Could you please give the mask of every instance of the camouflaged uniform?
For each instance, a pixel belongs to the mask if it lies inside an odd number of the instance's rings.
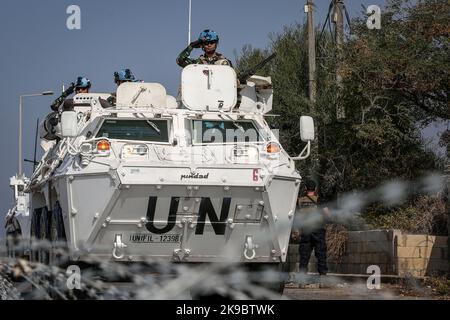
[[[58,98],[52,103],[51,108],[54,111],[58,111],[59,108],[64,102],[67,98],[69,96],[74,93],[75,88],[73,84],[72,86],[62,93],[60,97]]]
[[[114,106],[116,105],[117,96],[116,92],[112,92],[110,97],[108,97],[106,101],[111,105]]]
[[[317,265],[319,274],[325,274],[328,272],[327,263],[327,256],[325,220],[320,210],[317,205],[318,197],[316,196],[308,196],[308,195],[299,199],[300,215],[301,235],[299,249],[300,261],[299,268],[301,272],[307,272],[309,262],[313,249],[317,260]]]
[[[201,55],[199,58],[195,59],[190,58],[190,55],[194,48],[190,46],[189,45],[186,49],[181,52],[177,59],[177,64],[183,68],[191,64],[215,64],[220,60],[225,60],[229,63],[227,64],[232,67],[232,64],[230,60],[229,60],[223,55],[219,53],[215,52],[213,56],[209,57],[205,54]]]

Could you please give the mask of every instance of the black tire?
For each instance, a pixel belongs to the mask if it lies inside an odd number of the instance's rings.
[[[49,260],[48,264],[52,267],[51,270],[59,270],[58,273],[64,273],[69,264],[68,261],[67,243],[65,234],[61,206],[57,201],[50,213],[49,211],[48,222],[48,235],[49,245],[48,256]],[[48,280],[50,284],[50,289],[48,293],[51,298],[55,300],[59,300],[62,298],[61,294],[67,298],[66,293],[66,279],[61,279],[53,274]]]
[[[22,237],[20,233],[20,232],[15,231],[17,232],[7,234],[6,247],[7,245],[8,258],[12,259],[16,259],[20,258],[24,256],[24,253],[22,248],[23,244],[22,241]]]
[[[68,260],[67,242],[64,225],[61,206],[57,201],[50,216],[49,231],[50,251],[49,256],[50,264],[60,267],[66,264]]]
[[[7,257],[10,259],[15,259],[16,257],[16,256],[14,248],[15,247],[14,242],[14,235],[11,233],[7,233],[6,236],[6,241]]]
[[[22,234],[21,230],[20,225],[14,217],[11,221],[9,221],[6,227],[6,242],[7,254],[8,258],[13,259],[22,258],[24,255]]]
[[[49,252],[50,250],[49,245],[50,233],[49,222],[50,214],[51,214],[46,207],[44,208],[43,208],[40,215],[39,232],[39,239],[41,242],[41,248],[38,250],[39,254],[39,261],[40,263],[48,265],[49,263]]]
[[[31,220],[30,233],[31,248],[30,249],[30,261],[34,263],[39,261],[39,254],[38,250],[37,245],[39,241],[40,225],[40,217],[42,210],[42,208],[38,208],[33,211]]]

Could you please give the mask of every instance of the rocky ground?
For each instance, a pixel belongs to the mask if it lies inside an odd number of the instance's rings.
[[[15,288],[15,284],[5,275],[1,273],[0,274],[0,300],[20,300],[21,296],[17,289]]]

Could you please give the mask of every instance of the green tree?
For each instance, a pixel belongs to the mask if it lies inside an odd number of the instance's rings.
[[[443,1],[418,1],[413,5],[407,1],[392,0],[383,11],[382,30],[369,30],[366,26],[366,17],[352,20],[353,35],[346,41],[344,56],[344,89],[342,101],[348,116],[342,121],[336,120],[336,89],[335,78],[336,62],[335,47],[330,34],[324,33],[318,46],[318,96],[314,109],[307,98],[308,78],[306,27],[298,24],[287,27],[280,34],[272,35],[267,50],[245,47],[236,61],[238,69],[255,63],[272,51],[277,51],[277,59],[261,73],[272,77],[274,84],[274,111],[279,117],[270,118],[270,123],[280,129],[282,144],[290,154],[298,154],[302,144],[299,137],[298,120],[301,115],[313,115],[318,125],[319,161],[318,172],[311,172],[311,160],[299,163],[301,173],[317,174],[320,178],[322,196],[330,200],[343,192],[373,188],[382,182],[394,178],[415,179],[426,172],[437,168],[438,162],[435,155],[426,149],[420,133],[419,126],[437,118],[448,119],[448,76],[449,64],[448,39],[443,36],[448,30],[448,3]],[[435,18],[429,13],[435,10],[441,10]]]

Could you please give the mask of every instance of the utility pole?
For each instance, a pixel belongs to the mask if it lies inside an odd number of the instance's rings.
[[[307,0],[307,4],[305,8],[305,12],[307,13],[308,42],[308,53],[309,75],[309,99],[313,108],[316,101],[316,94],[317,90],[316,85],[316,51],[315,40],[314,17],[314,11],[313,13],[314,7],[313,0]]]
[[[336,79],[337,92],[336,107],[336,111],[337,119],[341,120],[346,118],[346,114],[345,109],[342,103],[343,81],[343,75],[342,77],[343,69],[343,56],[344,34],[344,0],[333,0],[334,6],[333,18],[333,22],[335,25],[335,31],[336,53],[337,60]]]
[[[308,67],[309,71],[308,75],[309,89],[310,111],[311,115],[316,119],[315,124],[315,128],[316,136],[318,136],[318,132],[316,106],[317,85],[316,76],[316,41],[315,37],[314,14],[314,5],[313,0],[307,0],[307,3],[305,7],[305,13],[307,13],[307,22],[308,44]],[[318,177],[318,173],[320,165],[319,155],[318,138],[317,138],[312,142],[311,151],[311,159],[312,163],[310,167],[310,175],[316,180]]]

